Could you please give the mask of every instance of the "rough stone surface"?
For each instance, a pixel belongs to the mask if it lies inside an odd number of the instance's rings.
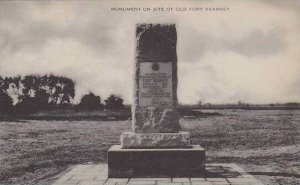
[[[134,104],[132,109],[133,125],[133,131],[141,133],[162,133],[179,132],[181,129],[179,123],[179,118],[177,110],[178,101],[177,98],[177,63],[176,46],[177,38],[175,24],[164,25],[160,24],[138,24],[136,30],[136,56],[135,93]],[[148,63],[147,66],[143,64]]]
[[[203,148],[198,145],[194,145],[190,148],[162,149],[122,149],[120,145],[113,145],[108,151],[108,176],[111,178],[136,177],[140,178],[167,177],[203,177],[205,173],[205,163],[204,165],[205,157],[205,152]]]
[[[189,148],[190,146],[190,135],[188,132],[170,133],[140,133],[126,132],[121,135],[121,142],[122,148],[177,148]]]

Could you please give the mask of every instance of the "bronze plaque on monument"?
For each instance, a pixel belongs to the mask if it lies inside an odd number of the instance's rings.
[[[166,63],[159,63],[145,62],[140,64],[139,89],[139,107],[159,107],[172,108],[172,100],[173,96],[172,91],[172,62]]]

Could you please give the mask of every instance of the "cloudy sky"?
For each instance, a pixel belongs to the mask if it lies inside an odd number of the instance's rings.
[[[52,73],[69,77],[76,81],[76,97],[77,101],[85,93],[91,91],[99,95],[104,99],[111,93],[121,94],[124,98],[126,103],[131,103],[133,94],[133,72],[135,41],[135,23],[176,23],[178,41],[177,47],[179,78],[178,97],[180,103],[194,103],[200,100],[205,103],[234,103],[240,101],[252,103],[259,103],[300,101],[300,10],[299,1],[272,0],[234,1],[191,1],[100,1],[91,1],[0,1],[0,76],[37,73],[41,74]],[[173,11],[143,11],[143,8],[157,8],[155,7],[173,8]],[[141,11],[112,11],[111,8],[126,8],[128,7],[141,8]],[[226,8],[227,11],[205,11],[205,8]],[[203,11],[188,11],[189,8],[203,8]]]

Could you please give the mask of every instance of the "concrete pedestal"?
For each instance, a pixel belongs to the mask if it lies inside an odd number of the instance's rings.
[[[113,145],[108,151],[108,178],[134,178],[173,177],[203,177],[205,170],[205,150],[198,145],[191,145],[191,148],[163,149],[122,149],[122,145]]]

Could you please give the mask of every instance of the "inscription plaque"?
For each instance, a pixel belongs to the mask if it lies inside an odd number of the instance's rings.
[[[172,100],[173,96],[172,91],[172,63],[170,62],[165,63],[157,62],[145,62],[138,64],[140,65],[139,84],[139,107],[155,107],[172,108]]]

